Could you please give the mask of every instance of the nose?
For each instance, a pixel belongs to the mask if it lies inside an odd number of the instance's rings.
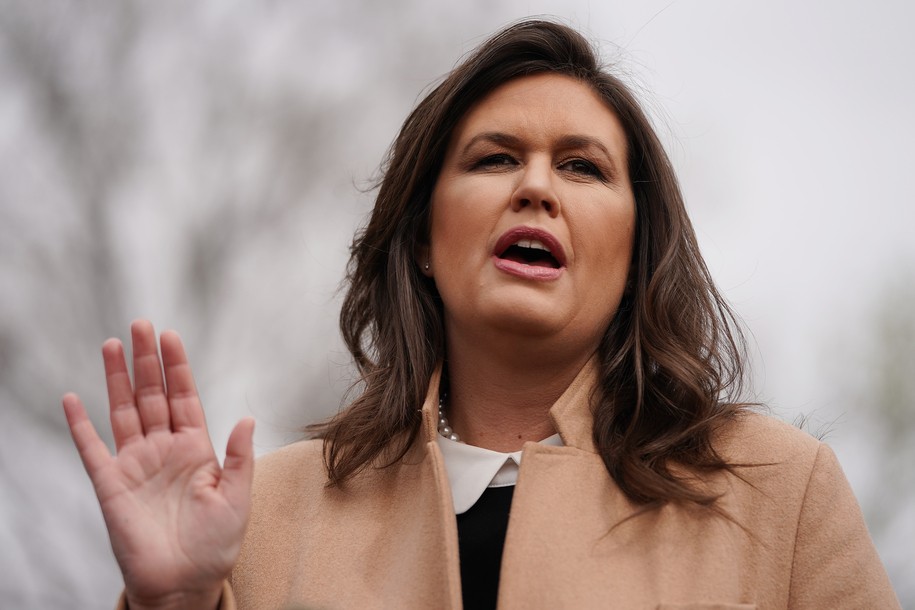
[[[545,210],[553,219],[560,214],[560,201],[553,184],[554,176],[550,161],[528,163],[519,174],[519,181],[512,195],[511,206],[513,211],[518,212],[524,209],[538,206]]]

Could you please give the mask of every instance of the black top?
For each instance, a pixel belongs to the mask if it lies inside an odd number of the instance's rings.
[[[466,512],[457,516],[458,537],[463,603],[465,610],[495,609],[496,605],[501,561],[514,486],[487,488],[477,502]]]

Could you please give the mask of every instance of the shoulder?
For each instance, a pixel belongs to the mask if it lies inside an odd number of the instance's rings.
[[[283,447],[259,457],[256,462],[256,470],[258,475],[265,476],[275,475],[293,469],[301,468],[303,465],[315,463],[323,464],[323,441],[319,439],[299,441]]]
[[[730,491],[725,500],[726,507],[762,541],[766,549],[778,549],[790,559],[788,597],[790,607],[899,607],[893,591],[867,530],[861,510],[834,453],[829,446],[796,427],[758,413],[744,413],[721,429],[716,447],[721,455],[733,465],[735,477],[731,477]]]
[[[255,509],[289,501],[301,502],[304,498],[320,493],[327,483],[327,475],[323,460],[323,440],[307,440],[291,444],[258,458],[255,464],[254,480],[252,490],[252,497]]]
[[[791,464],[811,466],[817,460],[817,455],[826,445],[803,430],[768,415],[750,411],[746,411],[737,414],[716,432],[714,440],[715,448],[727,461],[737,464]]]
[[[813,479],[822,478],[846,485],[841,469],[832,451],[828,446],[801,429],[767,415],[754,412],[742,412],[718,429],[713,439],[714,448],[724,460],[731,465],[731,475],[725,477],[728,481],[729,494],[744,510],[783,513],[797,519]]]

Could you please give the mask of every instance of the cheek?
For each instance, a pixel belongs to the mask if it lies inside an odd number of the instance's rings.
[[[605,244],[604,250],[616,252],[621,248],[631,248],[635,230],[635,204],[630,196],[619,195],[606,198],[596,198],[589,201],[587,207],[583,206],[575,216],[573,224],[571,217],[569,223],[572,230],[581,235],[591,244]]]
[[[430,234],[430,241],[432,257],[439,266],[457,263],[471,255],[475,247],[474,241],[478,238],[478,231],[473,219],[449,209],[439,214],[432,227]]]
[[[469,264],[482,258],[488,258],[487,241],[497,217],[499,197],[493,189],[469,179],[452,179],[446,181],[434,192],[431,206],[432,214],[430,229],[430,244],[433,257],[439,258],[439,265]]]
[[[627,282],[632,258],[635,228],[634,211],[626,206],[621,206],[617,213],[612,215],[596,215],[590,219],[585,230],[588,237],[587,244],[582,246],[584,255],[592,261],[591,271],[586,279],[600,289],[594,291],[596,300],[601,300],[611,295],[615,297],[622,295]]]

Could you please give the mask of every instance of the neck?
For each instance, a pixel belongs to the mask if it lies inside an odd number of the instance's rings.
[[[449,388],[444,410],[452,427],[465,443],[501,452],[516,452],[528,441],[539,441],[556,433],[548,411],[575,378],[593,352],[593,348],[570,350],[571,346],[556,345],[546,341],[528,338],[499,345],[449,334],[447,369]]]

